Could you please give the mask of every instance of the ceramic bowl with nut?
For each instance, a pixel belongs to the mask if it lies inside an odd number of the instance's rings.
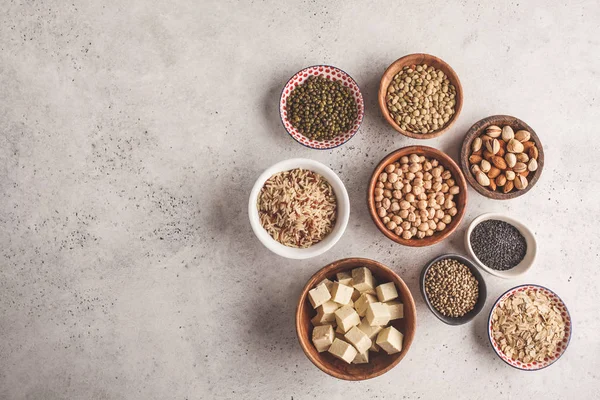
[[[539,138],[533,129],[520,119],[510,116],[498,115],[485,118],[474,124],[466,134],[461,151],[461,167],[466,178],[473,188],[481,194],[492,199],[504,200],[518,197],[528,192],[537,182],[541,175],[544,164],[544,154],[542,145]]]
[[[251,226],[255,234],[264,246],[280,256],[293,259],[305,259],[322,254],[334,246],[344,233],[349,219],[350,205],[348,194],[342,181],[330,168],[314,160],[300,158],[281,161],[268,168],[258,177],[250,194],[248,212]]]
[[[408,146],[395,151],[384,158],[375,169],[368,188],[368,203],[370,214],[375,224],[386,237],[402,245],[417,247],[428,246],[442,241],[455,231],[464,216],[467,202],[466,181],[458,166],[448,155],[436,149],[425,146]]]
[[[451,66],[439,58],[432,55],[419,53],[405,56],[397,60],[388,67],[381,78],[378,97],[379,105],[382,113],[387,122],[397,131],[406,136],[417,139],[428,139],[437,137],[448,131],[457,119],[462,109],[463,99],[462,87],[458,76]]]

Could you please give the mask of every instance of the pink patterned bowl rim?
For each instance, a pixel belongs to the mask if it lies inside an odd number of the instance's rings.
[[[570,342],[572,330],[572,321],[568,310],[562,299],[555,293],[551,290],[543,286],[534,284],[524,284],[510,289],[498,298],[491,309],[488,320],[488,337],[491,345],[496,353],[504,362],[513,367],[525,371],[535,371],[540,370],[549,366],[556,362],[564,353]],[[565,329],[565,335],[556,352],[552,357],[548,358],[541,362],[524,363],[519,361],[508,358],[503,352],[493,338],[492,333],[492,326],[491,322],[493,313],[499,303],[505,300],[516,292],[524,291],[531,290],[540,291],[551,299],[553,303],[560,311],[566,326]]]
[[[303,69],[292,76],[283,88],[279,105],[281,121],[289,135],[299,143],[309,148],[323,150],[331,149],[340,146],[350,140],[357,132],[362,122],[364,115],[364,103],[362,95],[357,84],[351,76],[341,69],[327,65],[315,65]],[[290,122],[287,118],[286,104],[289,96],[293,89],[304,82],[310,75],[323,76],[334,81],[341,80],[343,85],[350,89],[358,108],[357,118],[351,130],[332,139],[323,141],[319,141],[310,139],[301,134]]]

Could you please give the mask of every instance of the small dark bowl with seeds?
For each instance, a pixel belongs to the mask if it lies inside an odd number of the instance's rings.
[[[474,219],[469,226],[465,234],[465,248],[478,267],[495,276],[507,279],[512,279],[523,275],[533,266],[537,251],[537,244],[533,232],[521,222],[505,215],[494,213],[486,213]]]
[[[487,296],[486,284],[480,272],[473,262],[467,258],[457,254],[445,254],[431,260],[422,270],[420,278],[420,289],[425,302],[434,315],[443,322],[449,325],[461,325],[470,321],[483,309]]]

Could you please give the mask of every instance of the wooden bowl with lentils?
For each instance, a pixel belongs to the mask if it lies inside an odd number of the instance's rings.
[[[461,84],[457,74],[446,62],[434,56],[420,53],[405,56],[397,60],[388,67],[381,78],[379,89],[378,100],[381,111],[385,119],[395,130],[408,137],[419,139],[428,139],[438,137],[447,131],[457,119],[461,111],[463,103],[463,93]]]
[[[381,232],[390,239],[405,246],[422,247],[439,243],[454,232],[463,218],[467,203],[467,190],[466,181],[458,165],[446,154],[436,149],[425,146],[408,146],[395,151],[384,158],[375,169],[371,178],[368,190],[368,205],[371,217]]]

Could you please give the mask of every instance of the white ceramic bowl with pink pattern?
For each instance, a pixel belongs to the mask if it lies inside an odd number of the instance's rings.
[[[531,284],[525,284],[510,289],[498,298],[494,304],[489,314],[487,332],[488,330],[488,337],[493,348],[497,355],[507,364],[515,368],[526,371],[536,371],[548,367],[558,360],[564,353],[571,339],[572,323],[569,312],[565,304],[559,296],[551,290],[539,285]],[[512,295],[518,292],[526,291],[528,290],[540,291],[549,298],[552,302],[560,311],[565,324],[565,334],[563,340],[559,344],[554,355],[545,359],[541,362],[524,363],[510,358],[505,355],[498,344],[494,339],[492,333],[492,316],[498,305]]]
[[[354,80],[347,73],[340,69],[329,65],[315,65],[304,69],[295,74],[286,84],[282,91],[279,107],[281,120],[288,134],[299,143],[310,148],[324,150],[335,148],[349,141],[357,132],[362,122],[364,115],[364,103],[362,95],[358,86]],[[323,76],[329,79],[337,81],[341,81],[343,85],[349,88],[356,102],[357,108],[357,117],[351,130],[339,135],[332,139],[321,141],[309,139],[300,133],[291,123],[288,119],[286,107],[287,100],[293,89],[308,79],[310,75],[319,76]]]

